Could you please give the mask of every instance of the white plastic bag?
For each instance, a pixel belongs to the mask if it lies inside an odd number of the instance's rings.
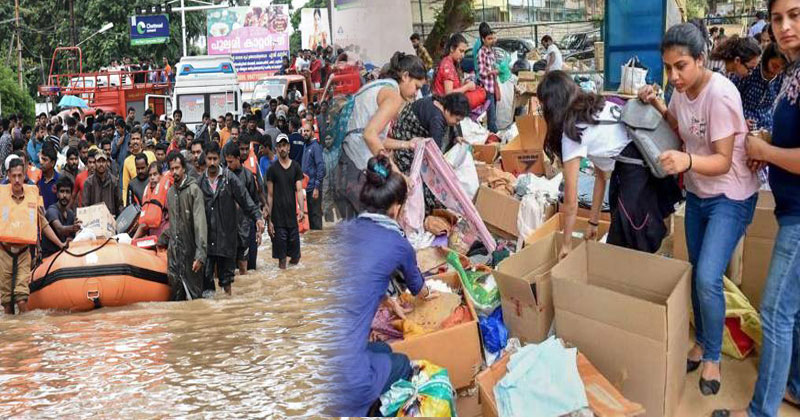
[[[471,200],[474,198],[478,190],[480,183],[477,173],[470,145],[460,143],[453,146],[444,156],[447,161],[452,167],[462,187]]]
[[[475,145],[481,145],[485,144],[490,133],[481,125],[469,118],[464,118],[460,123],[463,138],[469,143]]]
[[[636,95],[640,89],[646,85],[646,78],[648,71],[647,69],[638,67],[642,65],[639,62],[638,57],[632,57],[626,64],[621,67],[621,81],[619,89],[620,93],[628,95]]]
[[[524,239],[544,223],[545,209],[548,201],[544,198],[544,194],[529,194],[522,198],[517,217],[517,226],[519,233],[517,249],[522,249]]]
[[[513,77],[504,83],[500,83],[498,87],[499,87],[501,94],[501,99],[497,104],[496,122],[498,130],[504,130],[514,123],[514,103],[516,79]]]

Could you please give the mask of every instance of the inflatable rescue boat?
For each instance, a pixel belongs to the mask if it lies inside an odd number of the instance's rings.
[[[106,239],[71,243],[69,248],[44,259],[41,265],[34,271],[30,285],[29,309],[54,309],[76,311],[86,311],[102,307],[123,306],[138,302],[159,301],[167,301],[170,297],[170,289],[167,277],[167,259],[166,252],[159,252],[119,243],[115,239]]]

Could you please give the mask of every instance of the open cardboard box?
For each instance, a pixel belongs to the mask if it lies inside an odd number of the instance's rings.
[[[490,165],[494,163],[499,156],[499,143],[494,143],[490,144],[477,144],[472,146],[473,159],[477,162],[482,162]]]
[[[550,178],[557,174],[544,152],[544,143],[547,130],[547,126],[543,116],[534,114],[517,117],[516,124],[520,134],[501,148],[501,154],[503,170],[517,176],[521,174],[529,173]]]
[[[774,214],[775,204],[773,193],[766,191],[760,191],[753,221],[746,231],[742,254],[742,273],[741,290],[756,309],[760,309],[761,300],[769,271],[772,253],[779,226]]]
[[[557,232],[552,232],[542,238],[528,245],[499,264],[493,274],[500,291],[504,321],[511,337],[519,338],[522,343],[540,343],[547,338],[554,315],[550,272],[557,263],[564,235]]]
[[[642,403],[648,416],[673,416],[682,394],[686,376],[686,353],[689,348],[689,318],[691,266],[685,262],[591,241],[586,241],[576,248],[552,269],[553,296],[557,336],[579,348],[596,366],[598,370],[618,388],[626,398]]]
[[[391,343],[389,344],[394,352],[406,354],[411,360],[425,360],[447,369],[452,384],[457,390],[471,385],[482,364],[482,353],[478,323],[478,316],[469,298],[464,295],[464,299],[472,316],[472,320],[449,328]],[[434,277],[442,280],[455,290],[462,290],[460,278],[456,272],[448,272]]]
[[[644,414],[644,408],[639,404],[627,400],[591,363],[583,353],[578,352],[577,359],[577,365],[579,373],[583,382],[590,408],[597,417],[609,417],[638,416]],[[511,354],[506,355],[476,377],[483,417],[498,417],[498,411],[493,388],[505,377]]]
[[[519,237],[519,231],[517,225],[518,214],[521,205],[521,201],[513,197],[494,190],[485,185],[481,185],[476,195],[475,204],[477,210],[482,219],[492,231],[508,239],[515,239]],[[555,212],[555,205],[548,205],[545,212],[545,219],[549,219]]]
[[[98,238],[111,238],[117,234],[116,227],[116,221],[109,211],[106,205],[102,203],[91,206],[78,208],[76,218],[82,221],[82,229],[90,231]]]
[[[563,232],[565,219],[565,214],[560,212],[555,214],[525,239],[525,244],[531,244],[541,239],[554,232]],[[582,235],[589,225],[589,218],[576,217],[573,233],[573,237],[577,235]],[[610,227],[610,223],[601,219],[598,223],[598,231],[597,238],[600,239],[608,233]]]
[[[585,219],[589,219],[591,215],[591,210],[585,208],[579,207],[577,211],[577,216]],[[601,221],[610,222],[611,218],[610,215],[610,211],[601,211],[599,220]],[[565,212],[564,206],[559,202],[557,206],[559,212]]]

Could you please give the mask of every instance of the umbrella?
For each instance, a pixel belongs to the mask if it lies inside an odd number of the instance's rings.
[[[58,105],[60,107],[68,107],[87,108],[89,107],[86,101],[78,97],[70,95],[65,95],[60,101]]]

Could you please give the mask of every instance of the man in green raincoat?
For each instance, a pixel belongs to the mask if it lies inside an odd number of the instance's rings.
[[[203,193],[193,178],[186,175],[186,160],[179,152],[174,151],[166,158],[175,181],[168,191],[167,205],[169,213],[169,228],[163,232],[158,243],[163,246],[168,245],[168,277],[172,292],[172,300],[189,300],[202,297],[204,273],[204,267],[207,257],[207,226]]]

